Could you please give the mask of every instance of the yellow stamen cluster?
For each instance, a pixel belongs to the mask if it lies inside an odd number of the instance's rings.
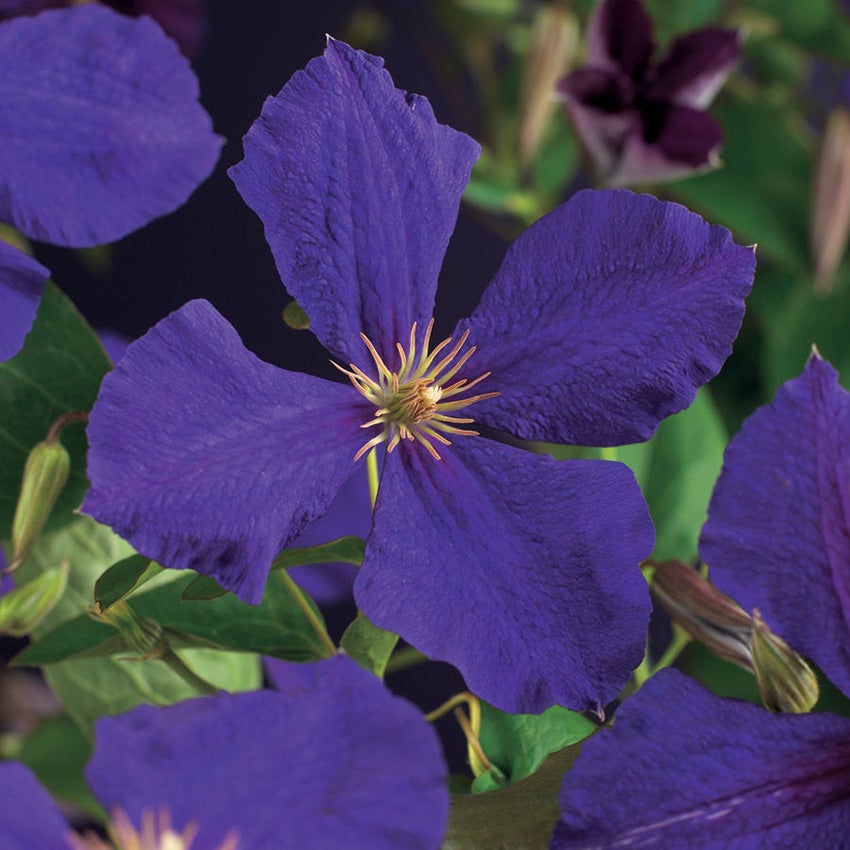
[[[162,809],[156,814],[150,810],[145,810],[142,814],[141,830],[137,831],[124,811],[117,808],[112,814],[110,829],[113,846],[106,843],[98,837],[90,833],[84,836],[71,836],[71,850],[112,850],[114,845],[115,850],[190,850],[198,831],[197,822],[189,822],[179,834],[171,828],[170,814],[167,809]],[[238,839],[235,832],[230,832],[217,850],[238,850]]]
[[[355,455],[356,461],[373,447],[387,441],[387,452],[392,452],[403,439],[419,441],[437,461],[441,458],[431,441],[446,445],[452,444],[445,434],[478,435],[477,431],[456,427],[473,423],[474,419],[449,415],[478,401],[497,396],[497,391],[461,398],[457,398],[489,376],[489,371],[470,381],[464,378],[449,384],[475,351],[474,345],[458,357],[470,334],[467,329],[453,346],[451,338],[447,338],[429,351],[433,320],[427,326],[421,352],[417,352],[416,334],[417,326],[415,321],[411,330],[408,350],[396,343],[401,365],[396,373],[390,370],[365,334],[360,335],[374,361],[379,376],[376,381],[352,363],[349,369],[333,364],[350,379],[355,388],[376,407],[374,418],[363,424],[361,428],[381,427],[381,433],[366,442]]]

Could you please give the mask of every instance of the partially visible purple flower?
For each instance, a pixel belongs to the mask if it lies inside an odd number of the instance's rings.
[[[843,692],[850,696],[850,394],[839,385],[836,370],[814,352],[801,376],[782,385],[772,403],[761,408],[747,420],[726,450],[724,465],[713,494],[700,542],[700,553],[710,570],[713,582],[749,611],[757,607],[770,626],[795,649],[812,659]]]
[[[705,110],[738,60],[740,32],[717,27],[704,28],[675,39],[661,58],[655,62],[651,22],[639,0],[600,0],[591,16],[587,38],[587,65],[563,78],[557,87],[566,110],[602,184],[620,186],[674,179],[716,166],[723,136],[721,127]]]
[[[203,0],[101,0],[104,4],[124,14],[134,16],[149,15],[161,26],[164,31],[178,43],[182,52],[189,58],[195,58],[200,51],[206,35],[207,23]],[[21,15],[33,15],[47,9],[62,8],[77,4],[79,0],[0,0],[0,21]]]
[[[415,708],[402,699],[391,695],[372,674],[343,657],[300,666],[296,683],[288,692],[262,691],[202,698],[167,707],[141,706],[124,715],[102,718],[95,726],[95,751],[85,773],[93,790],[121,834],[139,833],[146,820],[159,825],[165,815],[174,835],[195,836],[185,850],[279,850],[283,847],[335,850],[344,847],[353,850],[437,850],[445,833],[449,804],[445,766],[437,736]],[[0,764],[0,829],[4,850],[64,850],[70,831],[49,799],[26,769],[13,762]]]
[[[850,720],[825,714],[776,716],[754,706],[719,699],[676,672],[665,670],[620,708],[613,727],[589,742],[565,780],[561,798],[563,815],[552,844],[553,849],[654,846],[699,848],[844,847],[850,834]],[[802,375],[781,386],[774,401],[753,413],[728,446],[700,542],[700,551],[716,584],[748,610],[756,609],[788,643],[811,657],[847,696],[850,692],[850,394],[839,386],[835,370],[814,352]]]
[[[7,21],[0,25],[0,137],[0,221],[13,225],[31,238],[61,245],[80,247],[112,241],[179,207],[209,174],[218,158],[221,140],[213,133],[209,117],[198,102],[198,84],[192,69],[159,27],[148,19],[131,20],[95,3]],[[0,357],[7,358],[17,352],[32,322],[47,271],[15,250],[0,242],[0,305],[16,300],[12,312],[0,311]]]
[[[603,730],[585,743],[573,769],[566,774],[561,794],[562,817],[551,843],[551,850],[597,850],[601,848],[689,848],[705,850],[760,850],[764,848],[845,848],[850,830],[850,719],[827,714],[775,715],[751,704],[716,697],[677,671],[667,670],[656,675],[619,709],[612,729]]]
[[[636,564],[652,547],[652,524],[631,472],[620,464],[592,461],[559,462],[475,435],[468,407],[484,425],[527,439],[607,446],[649,438],[662,418],[690,404],[698,387],[718,372],[738,329],[754,269],[754,254],[680,206],[625,192],[583,192],[535,224],[514,243],[475,312],[442,344],[429,341],[437,275],[478,146],[466,136],[437,123],[427,99],[396,90],[381,61],[334,40],[266,106],[245,140],[246,159],[231,171],[242,195],[259,214],[283,280],[355,387],[272,368],[251,356],[227,322],[206,302],[190,302],[135,343],[104,382],[88,428],[90,490],[83,508],[164,565],[206,572],[250,603],[259,601],[273,556],[325,510],[370,446],[387,445],[371,532],[355,587],[356,604],[380,627],[396,632],[427,655],[457,665],[472,691],[506,711],[539,712],[552,704],[598,708],[616,695],[643,654],[650,600]]]

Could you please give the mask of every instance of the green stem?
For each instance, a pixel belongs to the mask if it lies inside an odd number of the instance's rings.
[[[481,707],[479,699],[470,692],[466,691],[455,695],[431,712],[425,715],[425,721],[432,722],[454,709],[455,716],[467,740],[469,762],[473,772],[476,777],[488,772],[492,767],[483,750],[480,743]],[[469,711],[468,719],[458,707],[463,703],[467,704]]]
[[[324,657],[331,657],[337,654],[337,648],[331,639],[325,627],[309,603],[303,592],[289,575],[287,570],[283,569],[275,572],[289,592],[317,635],[325,650]]]
[[[617,447],[601,447],[599,450],[600,455],[600,459],[610,461],[617,461]]]
[[[372,510],[374,510],[377,498],[379,480],[377,458],[377,447],[373,447],[369,452],[367,456],[367,468],[369,489],[370,503]]]
[[[662,655],[654,665],[650,663],[648,653],[645,656],[639,667],[634,671],[633,676],[634,689],[637,690],[650,678],[660,671],[672,665],[692,639],[684,630],[674,627],[674,636]]]
[[[408,646],[400,649],[393,653],[388,661],[385,672],[389,673],[409,668],[428,661],[428,657],[413,647]]]
[[[163,655],[159,657],[170,669],[184,680],[194,689],[203,694],[212,695],[219,693],[219,689],[202,678],[192,671],[186,664],[174,651],[169,648]]]

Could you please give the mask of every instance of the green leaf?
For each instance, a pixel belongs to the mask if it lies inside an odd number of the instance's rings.
[[[64,703],[69,714],[90,739],[94,721],[103,715],[122,713],[142,703],[167,705],[200,695],[200,691],[175,673],[162,661],[151,659],[142,661],[103,659],[81,659],[59,663],[45,668],[44,673],[47,682]],[[214,685],[230,691],[256,689],[261,683],[260,665],[256,656],[238,653],[223,653],[217,650],[212,657],[197,654],[200,650],[180,652],[181,657],[198,676]]]
[[[15,575],[24,581],[31,580],[67,560],[70,566],[67,588],[63,597],[35,632],[35,638],[40,637],[63,622],[77,617],[91,608],[94,598],[95,583],[109,566],[130,556],[133,552],[132,547],[106,527],[85,516],[75,516],[63,529],[42,535],[32,552]]]
[[[162,568],[144,556],[135,554],[114,564],[105,571],[96,581],[94,591],[95,602],[102,612],[131,593],[135,589],[154,576],[162,572]]]
[[[787,289],[786,297],[777,307],[773,321],[765,324],[766,343],[764,347],[762,364],[767,396],[771,397],[780,384],[801,373],[811,352],[812,345],[816,345],[821,353],[839,372],[846,386],[850,373],[850,288],[846,284],[850,270],[850,264],[846,260],[835,279],[846,283],[829,294],[816,293],[811,279],[804,277],[796,278]],[[763,287],[781,285],[779,272],[766,272],[758,278]]]
[[[92,794],[84,777],[84,768],[92,752],[91,742],[85,737],[77,725],[66,715],[49,719],[40,724],[26,740],[16,757],[33,771],[42,785],[53,795],[64,802],[72,804],[96,820],[103,818],[103,810]]]
[[[850,21],[840,8],[837,0],[751,0],[750,8],[766,13],[776,20],[780,26],[780,36],[820,55],[829,57],[841,62],[850,62]]]
[[[44,439],[51,425],[64,412],[90,410],[103,376],[110,368],[110,363],[99,341],[69,300],[52,284],[47,284],[34,325],[21,352],[10,360],[0,363],[0,538],[9,538],[24,465],[31,448]],[[71,469],[68,481],[54,508],[48,527],[56,528],[72,519],[71,511],[79,506],[88,484],[85,475],[85,459],[86,443],[82,424],[73,424],[63,430],[62,440],[71,457]]]
[[[347,653],[354,661],[383,679],[386,669],[387,663],[398,640],[398,635],[392,632],[381,629],[373,625],[369,619],[362,613],[358,613],[354,621],[348,626],[341,639],[339,648]]]
[[[798,128],[804,123],[786,109],[756,101],[728,100],[711,111],[724,127],[726,142],[722,154],[724,168],[672,184],[668,189],[675,198],[712,221],[732,229],[739,241],[749,244],[757,243],[759,256],[767,257],[791,271],[802,272],[808,267],[808,211],[811,162],[808,141]]]
[[[64,651],[84,651],[114,639],[117,634],[111,627],[92,621],[86,612],[92,605],[95,583],[107,568],[131,555],[133,549],[109,529],[84,516],[77,516],[64,528],[43,536],[17,574],[25,581],[67,559],[71,566],[66,593],[36,631],[32,652],[40,652],[42,642],[56,637],[50,632],[63,624],[62,639],[68,641]],[[77,659],[54,664],[45,668],[45,676],[71,716],[89,736],[91,724],[102,714],[126,711],[142,702],[167,704],[197,695],[198,691],[159,660],[131,661],[105,657]],[[257,687],[261,681],[259,658],[249,653],[218,653],[212,658],[208,652],[177,650],[197,676],[227,690]],[[179,608],[179,588],[173,580],[175,572],[165,571],[148,583],[149,589],[137,599],[142,599],[157,592],[161,595],[176,594],[172,607]],[[63,652],[60,641],[46,644],[55,653]],[[186,575],[180,581],[189,582],[193,575]],[[151,614],[141,605],[142,616]],[[122,652],[120,643],[115,642],[118,652]]]
[[[322,544],[308,547],[285,549],[277,555],[272,565],[272,570],[279,569],[285,569],[296,566],[340,562],[361,565],[365,548],[365,543],[361,538],[354,536],[347,536]]]
[[[484,753],[496,769],[476,778],[472,786],[473,792],[478,793],[515,783],[535,773],[549,755],[584,740],[596,730],[597,726],[583,715],[559,706],[552,706],[539,715],[510,715],[482,702],[481,728],[479,737]]]
[[[184,638],[193,637],[205,646],[237,651],[260,653],[297,661],[314,660],[325,656],[325,648],[282,582],[274,579],[268,583],[262,602],[255,606],[243,602],[230,592],[212,601],[183,602],[182,597],[186,587],[196,578],[192,572],[178,577],[155,589],[138,594],[128,603],[138,615],[152,619],[169,632],[183,633]],[[116,633],[112,627],[92,620],[88,615],[80,615],[71,622],[67,622],[22,652],[15,660],[16,666],[54,664],[85,653],[91,655],[106,641],[112,640]],[[122,644],[117,644],[115,649],[108,647],[100,651],[127,652]],[[166,571],[169,578],[176,574],[172,571]],[[314,605],[316,616],[322,617]],[[186,638],[178,645],[185,645]]]
[[[198,574],[193,579],[184,589],[181,598],[183,602],[194,601],[202,601],[216,599],[226,594],[228,591],[220,586],[216,580],[209,576]]]
[[[515,784],[483,794],[453,795],[446,838],[442,846],[443,850],[548,850],[550,838],[560,814],[558,798],[564,776],[578,753],[579,747],[572,746],[550,756],[535,774]]]
[[[644,493],[656,526],[656,540],[654,556],[661,559],[676,558],[687,561],[696,556],[699,534],[707,515],[707,509],[713,488],[722,466],[723,454],[727,440],[725,430],[707,389],[703,387],[689,409],[664,420],[651,440],[646,443],[622,447],[617,450],[617,457],[633,469]]]
[[[682,0],[645,0],[645,7],[653,21],[656,40],[660,44],[664,44],[673,37],[704,26],[718,23],[720,14],[720,0],[689,0],[683,4]]]

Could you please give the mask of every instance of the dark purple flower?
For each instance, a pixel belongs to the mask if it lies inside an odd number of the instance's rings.
[[[722,142],[722,128],[705,110],[737,61],[740,39],[740,32],[713,26],[676,38],[659,61],[653,61],[654,44],[651,22],[639,0],[600,0],[591,17],[587,39],[587,65],[563,78],[557,87],[566,109],[602,183],[615,186],[675,179],[718,164],[717,154]]]
[[[754,269],[754,254],[682,207],[626,192],[583,192],[532,226],[512,247],[474,314],[436,348],[429,340],[437,275],[478,145],[436,121],[427,99],[396,90],[380,60],[333,40],[267,104],[245,140],[246,159],[231,171],[240,192],[261,217],[283,281],[311,318],[311,329],[343,365],[355,387],[281,370],[256,360],[223,318],[206,302],[192,302],[163,321],[130,349],[104,383],[89,426],[91,490],[83,508],[164,564],[209,573],[248,602],[259,601],[273,556],[326,508],[370,444],[389,446],[365,556],[355,584],[355,601],[377,626],[396,632],[424,653],[457,665],[472,691],[508,712],[538,712],[554,703],[595,708],[613,698],[642,656],[650,602],[636,563],[652,549],[652,527],[631,471],[619,464],[596,461],[560,462],[472,435],[468,405],[482,424],[526,439],[608,445],[647,439],[663,417],[686,407],[730,352]]]
[[[195,835],[186,850],[276,850],[280,847],[436,850],[444,836],[449,806],[445,767],[437,735],[411,704],[390,694],[374,676],[342,656],[300,667],[293,687],[286,692],[260,691],[195,699],[168,707],[141,706],[121,716],[101,718],[95,726],[95,751],[85,773],[96,796],[111,816],[117,832],[139,832],[146,819],[157,825],[166,817],[174,834]],[[4,763],[0,765],[0,828],[4,850],[58,850],[69,846],[64,839],[69,830],[43,790],[20,764]]]
[[[611,729],[602,731],[585,744],[572,770],[566,776],[561,794],[562,817],[551,844],[552,850],[572,850],[606,848],[726,848],[730,850],[760,850],[764,848],[845,847],[850,830],[850,719],[827,714],[775,715],[756,705],[718,698],[675,670],[660,672],[622,706]]]
[[[722,470],[710,502],[708,520],[703,529],[699,548],[715,583],[748,611],[758,608],[767,623],[796,650],[811,658],[844,693],[850,695],[850,394],[839,385],[836,371],[815,352],[802,375],[780,387],[774,402],[759,409],[744,424],[727,449]]]
[[[161,26],[165,33],[175,40],[184,54],[190,58],[197,57],[206,36],[207,24],[204,8],[204,0],[101,0],[104,4],[126,15],[138,16],[149,15]],[[45,10],[71,6],[76,4],[79,0],[0,0],[0,21],[21,15],[33,15]]]
[[[198,82],[185,59],[157,26],[148,19],[132,20],[94,3],[69,9],[44,12],[34,17],[21,17],[0,24],[0,108],[4,117],[0,129],[0,220],[16,227],[31,238],[76,247],[112,241],[179,207],[209,174],[217,160],[221,140],[213,133],[209,117],[198,103]],[[0,306],[14,298],[17,304],[11,313],[0,312],[0,356],[7,359],[17,351],[34,316],[46,271],[0,242]]]

